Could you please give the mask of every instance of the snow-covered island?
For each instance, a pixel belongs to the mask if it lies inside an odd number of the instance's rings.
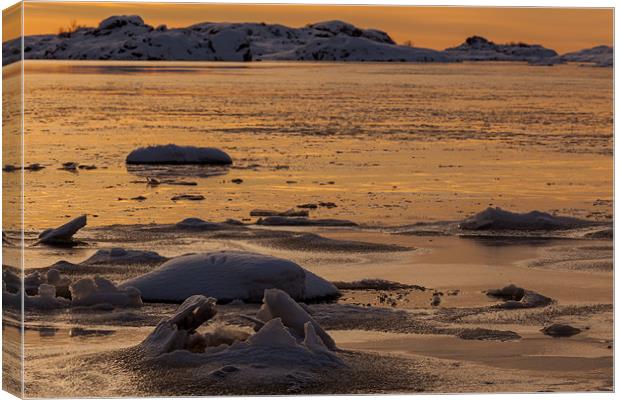
[[[497,44],[480,36],[473,36],[467,38],[464,43],[456,47],[446,49],[445,53],[449,54],[452,59],[467,61],[531,61],[555,57],[558,55],[556,51],[536,44],[532,45],[523,43]]]
[[[111,60],[212,61],[251,61],[274,60],[305,61],[408,62],[509,61],[527,61],[533,64],[551,65],[567,61],[584,62],[612,66],[613,49],[605,45],[561,56],[555,51],[536,44],[532,45],[522,43],[498,44],[479,36],[468,37],[461,45],[443,50],[436,50],[397,44],[386,32],[374,29],[363,29],[339,20],[315,23],[299,28],[294,28],[278,24],[205,22],[182,28],[169,28],[164,25],[154,27],[146,24],[139,15],[125,16],[112,16],[104,20],[96,27],[79,27],[74,30],[57,34],[25,36],[24,41],[24,58],[30,59]],[[3,66],[20,60],[20,39],[3,42]],[[590,54],[596,54],[604,47],[611,50],[604,63]]]

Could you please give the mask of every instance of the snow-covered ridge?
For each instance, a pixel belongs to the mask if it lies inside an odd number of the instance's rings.
[[[387,33],[372,29],[362,29],[341,21],[330,21],[313,24],[300,28],[294,28],[275,24],[253,23],[202,23],[183,28],[169,29],[165,26],[153,27],[145,23],[140,16],[113,16],[104,20],[95,28],[80,28],[73,32],[60,35],[38,35],[25,37],[24,53],[26,59],[142,60],[175,60],[230,61],[279,60],[406,61],[445,61],[443,55],[438,51],[396,45]],[[20,55],[13,50],[19,45],[18,39],[3,43],[3,65],[17,61]]]
[[[342,21],[335,20],[315,23],[297,29],[279,24],[206,22],[183,28],[168,28],[164,25],[154,27],[146,24],[139,15],[125,16],[112,16],[104,20],[96,27],[82,27],[70,32],[54,35],[37,35],[24,37],[24,55],[26,59],[115,60],[217,61],[248,61],[271,60],[317,61],[442,62],[477,61],[524,61],[541,65],[551,65],[568,61],[592,63],[603,66],[611,66],[613,62],[613,49],[607,46],[600,46],[560,56],[555,51],[536,44],[515,43],[498,44],[479,36],[468,37],[463,44],[442,51],[399,45],[385,32],[373,29],[363,29]],[[18,61],[20,57],[20,39],[3,42],[3,65]]]
[[[569,53],[562,55],[562,60],[569,62],[575,62],[592,63],[597,66],[606,67],[613,67],[613,47],[603,45],[591,48]]]
[[[540,45],[533,45],[522,43],[498,44],[479,36],[473,36],[467,38],[464,43],[458,46],[446,49],[445,52],[454,58],[465,61],[530,61],[555,57],[558,55],[556,51],[544,47]]]

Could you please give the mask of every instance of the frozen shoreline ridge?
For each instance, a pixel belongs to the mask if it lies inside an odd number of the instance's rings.
[[[24,41],[24,58],[30,59],[198,61],[260,61],[264,60],[311,61],[444,62],[475,61],[527,61],[533,64],[549,65],[570,61],[590,63],[601,66],[613,66],[613,48],[600,46],[560,56],[555,51],[536,44],[532,45],[523,43],[498,44],[479,36],[468,37],[461,45],[441,51],[397,44],[386,32],[373,29],[363,29],[342,21],[328,21],[311,24],[298,29],[277,24],[206,22],[183,28],[168,28],[164,25],[154,27],[146,24],[139,15],[125,16],[112,16],[104,20],[96,27],[79,27],[75,31],[57,34],[25,36]],[[3,42],[3,65],[18,61],[21,55],[21,38]]]

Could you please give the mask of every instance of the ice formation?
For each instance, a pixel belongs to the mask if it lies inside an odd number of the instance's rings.
[[[23,297],[23,304],[25,308],[31,308],[45,310],[63,308],[69,306],[69,300],[62,297],[56,297],[56,287],[50,284],[41,284],[37,289],[37,294],[31,295],[25,294]],[[10,307],[21,308],[22,300],[22,295],[20,290],[16,291],[9,290],[4,280],[3,279],[2,296],[3,304]]]
[[[543,212],[537,211],[533,211],[526,213],[515,213],[503,210],[499,207],[495,208],[490,207],[485,210],[467,219],[459,224],[459,228],[465,230],[551,230],[568,229],[586,226],[592,224],[591,222],[570,217],[556,216]]]
[[[37,271],[27,275],[24,278],[24,287],[27,294],[37,294],[40,286],[46,284],[54,286],[57,294],[59,297],[70,298],[70,294],[69,287],[71,283],[71,278],[61,274],[60,271],[54,268],[50,268],[44,274]]]
[[[231,157],[222,150],[210,147],[180,146],[172,144],[162,145],[143,147],[134,150],[127,156],[126,161],[129,164],[212,164],[219,165],[232,163]]]
[[[292,261],[256,253],[236,251],[220,251],[211,253],[202,253],[182,256],[171,259],[152,271],[122,283],[121,287],[132,286],[140,290],[143,299],[149,301],[174,301],[181,302],[190,296],[199,294],[216,298],[220,301],[231,301],[237,299],[258,303],[262,298],[265,289],[276,288],[283,290],[297,300],[338,295],[338,290],[328,282],[307,271]]]
[[[82,215],[55,229],[47,229],[40,233],[38,243],[53,245],[69,245],[77,243],[73,238],[73,235],[87,224],[87,219],[86,215]]]
[[[171,361],[178,365],[218,364],[224,366],[235,364],[235,370],[260,363],[266,368],[290,367],[296,369],[345,365],[335,352],[336,346],[330,336],[285,292],[276,289],[266,290],[263,307],[259,313],[264,322],[253,335],[239,335],[231,342],[227,339],[213,340],[211,333],[199,333],[196,329],[216,315],[216,299],[198,295],[189,297],[177,310],[173,316],[160,322],[154,330],[137,348],[147,357],[155,357],[162,362]],[[236,335],[227,334],[231,337]]]
[[[331,350],[336,350],[336,346],[334,341],[312,318],[309,314],[284,291],[277,289],[267,289],[264,293],[263,304],[257,315],[257,319],[267,322],[279,318],[286,327],[293,333],[299,337],[304,337],[306,332],[306,323],[313,327],[312,334],[316,333],[324,345]]]
[[[138,307],[142,305],[141,295],[138,289],[128,286],[121,288],[116,287],[113,282],[101,277],[85,278],[71,284],[70,288],[71,294],[71,306],[92,306],[102,304],[109,304],[113,306],[121,306]]]

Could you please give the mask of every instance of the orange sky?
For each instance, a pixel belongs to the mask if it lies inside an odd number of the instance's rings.
[[[126,14],[138,14],[150,25],[166,24],[170,27],[179,27],[205,21],[254,22],[279,23],[296,27],[323,20],[340,19],[365,28],[374,28],[386,31],[399,43],[410,39],[415,46],[439,49],[459,44],[468,36],[477,34],[499,43],[514,41],[543,44],[562,53],[602,44],[613,45],[613,11],[608,9],[524,8],[486,8],[397,6],[333,6],[277,5],[170,4],[142,3],[34,3],[25,4],[25,34],[57,33],[59,26],[68,25],[72,19],[83,25],[94,26],[102,19],[111,15]]]

